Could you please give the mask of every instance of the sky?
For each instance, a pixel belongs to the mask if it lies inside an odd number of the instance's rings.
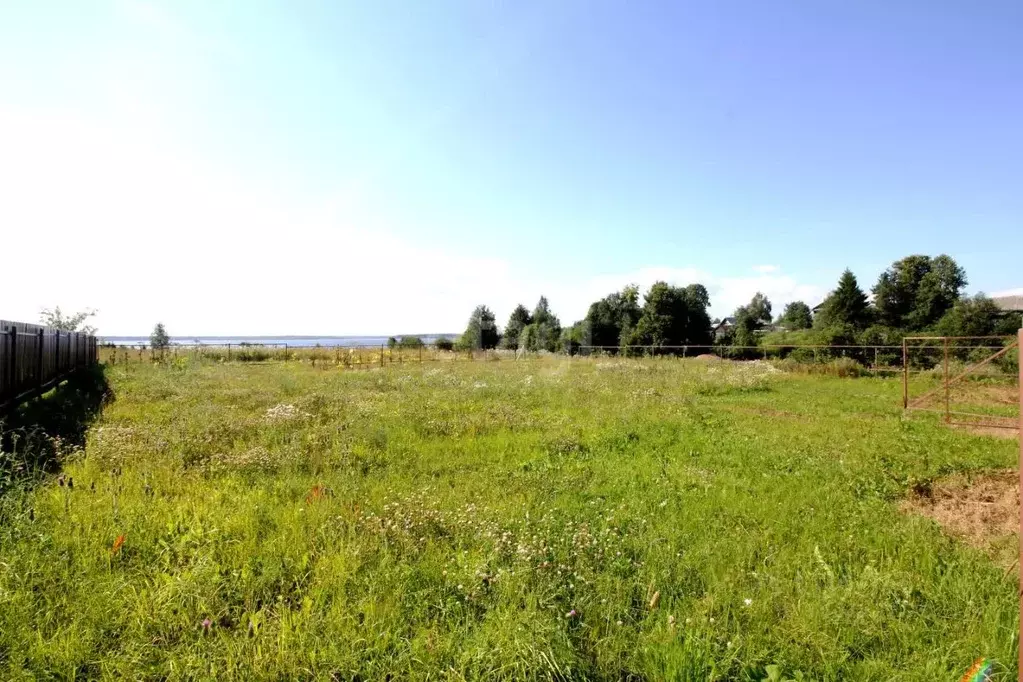
[[[970,3],[935,0],[834,2],[546,0],[228,2],[127,0],[0,2],[0,274],[0,318],[35,322],[41,308],[94,309],[101,335],[144,335],[160,320],[171,334],[386,334],[459,331],[476,304],[487,304],[503,323],[517,302],[532,307],[542,293],[566,325],[584,316],[589,303],[629,283],[703,283],[710,290],[713,315],[724,316],[762,290],[779,311],[790,300],[818,303],[848,266],[867,290],[890,262],[907,255],[948,253],[967,269],[970,292],[995,293],[1023,288],[1023,4],[1017,0]]]

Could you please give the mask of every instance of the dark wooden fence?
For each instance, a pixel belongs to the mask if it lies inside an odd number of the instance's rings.
[[[64,332],[37,325],[0,320],[0,412],[33,395],[54,386],[76,370],[95,364],[98,360],[98,345],[95,337],[84,333]]]

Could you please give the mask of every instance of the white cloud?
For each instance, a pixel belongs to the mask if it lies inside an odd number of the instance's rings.
[[[772,273],[779,272],[781,268],[776,265],[758,265],[751,268],[756,272],[763,274],[768,274]]]

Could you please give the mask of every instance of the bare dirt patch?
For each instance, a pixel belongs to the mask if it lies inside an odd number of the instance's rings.
[[[948,533],[973,546],[996,554],[1000,563],[1012,563],[1017,553],[1011,541],[1018,533],[1020,508],[1019,493],[1019,474],[1015,471],[999,471],[970,477],[959,476],[934,484],[929,491],[920,491],[901,505],[903,511],[922,515],[934,520]]]
[[[724,359],[716,355],[710,354],[701,354],[696,356],[693,359],[697,360],[715,362],[719,362]]]
[[[959,430],[976,435],[989,436],[1014,440],[1019,438],[1019,429],[1005,428],[994,426],[959,424],[955,424],[950,427],[955,430]]]

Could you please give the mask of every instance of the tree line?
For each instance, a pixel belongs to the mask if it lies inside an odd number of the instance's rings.
[[[900,345],[903,336],[917,334],[952,336],[989,336],[1014,334],[1020,323],[1018,317],[1005,315],[991,299],[982,294],[966,296],[967,274],[950,256],[911,255],[896,261],[879,276],[868,297],[852,271],[846,268],[825,300],[813,309],[804,301],[789,302],[778,316],[773,318],[771,301],[760,291],[725,320],[711,320],[709,291],[699,283],[679,288],[662,281],[655,282],[640,300],[639,286],[631,285],[591,303],[584,319],[564,328],[543,295],[532,311],[520,304],[515,307],[503,329],[498,328],[494,313],[485,305],[477,305],[455,347],[576,353],[581,347],[598,347],[609,353],[676,353],[688,346],[758,347],[764,345],[851,345],[869,346]]]

